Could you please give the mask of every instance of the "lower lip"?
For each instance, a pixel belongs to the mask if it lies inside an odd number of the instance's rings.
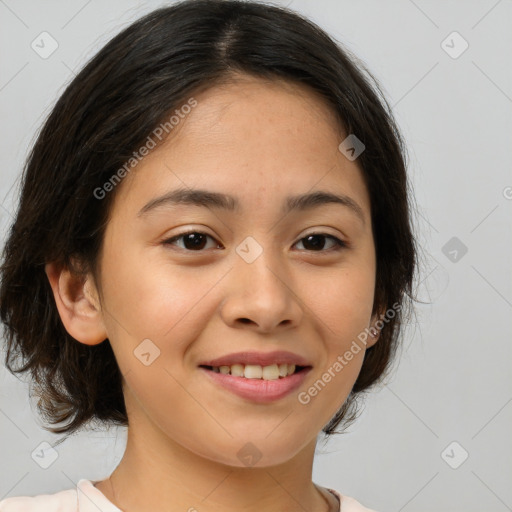
[[[260,403],[269,403],[280,399],[286,396],[301,386],[312,367],[305,368],[298,372],[286,377],[273,380],[251,379],[219,373],[200,367],[199,369],[206,373],[213,381],[226,389],[243,398]]]

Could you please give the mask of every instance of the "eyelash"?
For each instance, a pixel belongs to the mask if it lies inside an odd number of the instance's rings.
[[[326,233],[318,232],[312,232],[314,233],[309,233],[304,237],[300,239],[297,243],[302,241],[307,238],[311,236],[323,236],[331,239],[335,241],[335,246],[331,248],[326,250],[314,251],[308,251],[306,252],[319,253],[324,253],[333,251],[335,252],[347,248],[348,245],[343,241],[332,235]],[[192,230],[177,235],[171,238],[167,239],[162,242],[165,245],[173,245],[173,241],[174,242],[190,234],[195,234],[204,235],[214,240],[212,236],[204,232]],[[204,250],[200,250],[196,251],[185,249],[180,247],[179,249],[188,252],[204,252]]]

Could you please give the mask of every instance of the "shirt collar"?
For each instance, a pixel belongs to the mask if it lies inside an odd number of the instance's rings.
[[[106,498],[104,494],[98,489],[94,485],[97,481],[92,481],[85,479],[80,479],[77,484],[78,512],[123,512]]]
[[[77,484],[78,512],[124,512],[111,502],[110,502],[101,491],[93,486],[98,482],[85,479],[80,479]],[[325,495],[326,491],[332,493],[338,499],[340,510],[343,497],[335,490],[329,488],[325,488],[315,485]]]

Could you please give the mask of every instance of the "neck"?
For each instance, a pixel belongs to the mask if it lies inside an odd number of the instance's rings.
[[[312,468],[316,439],[310,443],[292,459],[283,464],[263,468],[233,467],[203,458],[166,438],[165,443],[157,442],[150,434],[138,435],[138,429],[130,423],[126,448],[123,458],[109,479],[99,483],[95,486],[119,508],[126,512],[136,512],[140,510],[158,510],[164,507],[175,510],[210,512],[231,512],[243,510],[247,512],[284,512],[301,512],[312,510],[326,512],[339,509],[336,498],[318,488],[312,481]]]

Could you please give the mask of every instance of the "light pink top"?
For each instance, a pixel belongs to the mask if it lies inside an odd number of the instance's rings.
[[[98,482],[85,479],[79,479],[76,489],[70,489],[51,494],[46,494],[30,497],[26,496],[18,497],[11,497],[0,501],[0,512],[111,512],[123,512],[106,498],[104,494],[93,485]],[[376,512],[363,506],[353,498],[343,495],[332,489],[319,487],[322,489],[326,489],[336,496],[340,502],[339,512]]]

